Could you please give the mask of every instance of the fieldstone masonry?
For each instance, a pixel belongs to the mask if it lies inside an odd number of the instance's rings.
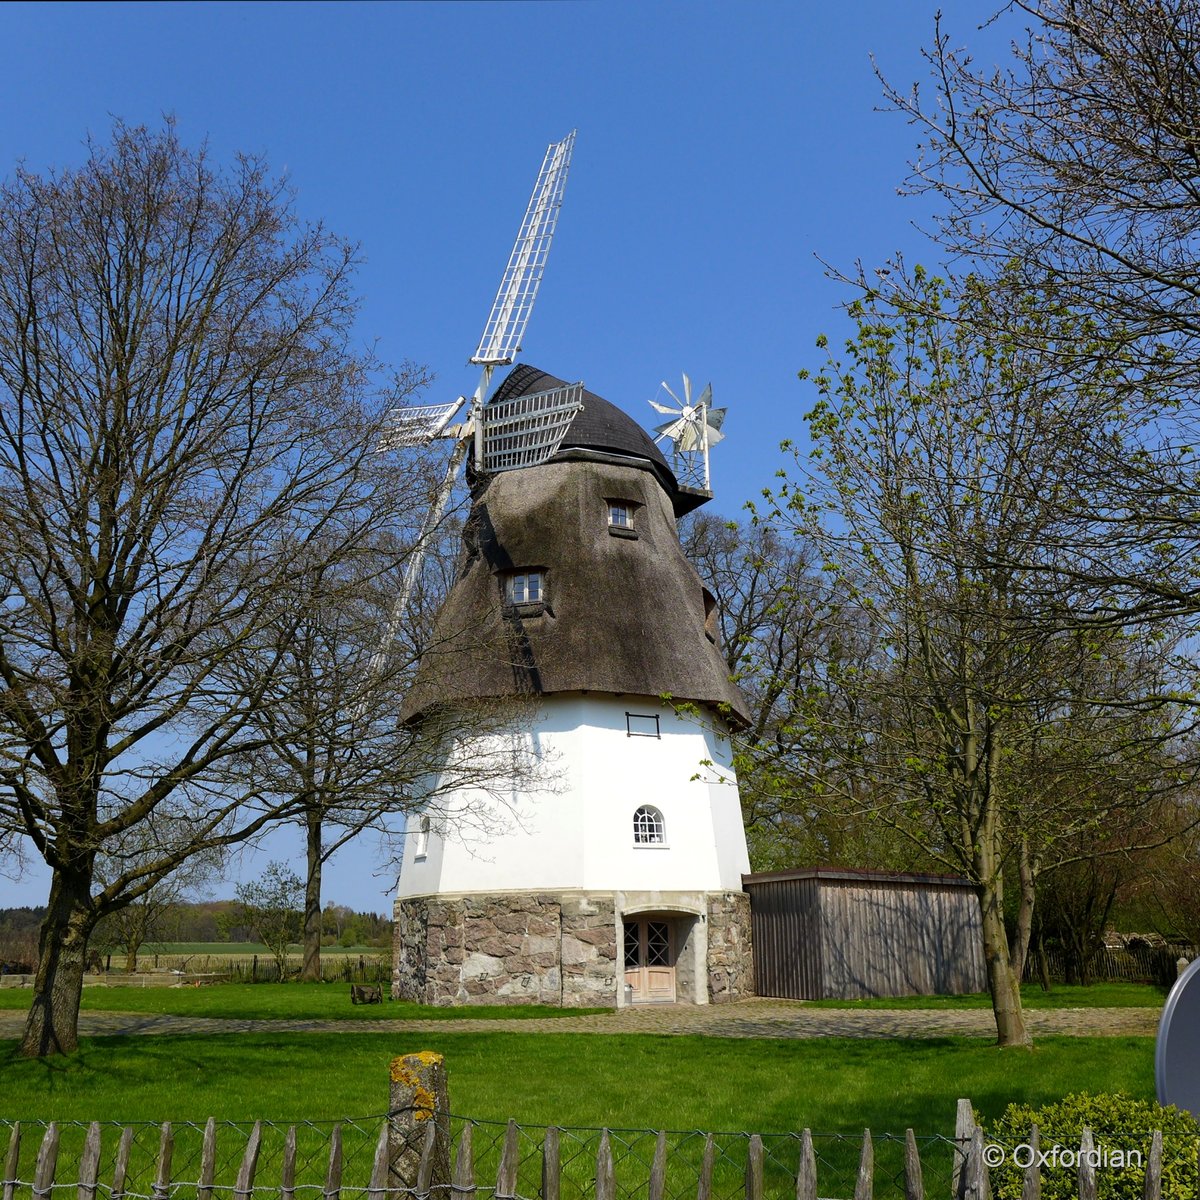
[[[616,995],[616,922],[612,898],[538,893],[441,899],[415,898],[397,901],[393,994],[396,998],[443,1006],[478,1003],[534,1003],[572,1007],[604,1006]]]
[[[709,895],[708,900],[708,982],[710,1003],[722,1003],[754,995],[753,964],[751,945],[751,922],[749,896],[744,892]]]
[[[570,1007],[600,1007],[617,1003],[619,979],[623,980],[620,927],[612,894],[562,893],[533,893],[452,898],[409,898],[396,901],[393,998],[441,1006],[534,1003]],[[707,992],[712,1004],[753,995],[749,900],[743,892],[707,896]]]

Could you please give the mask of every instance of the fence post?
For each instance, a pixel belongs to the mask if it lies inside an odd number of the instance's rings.
[[[89,1128],[80,1162],[79,1183],[77,1194],[78,1200],[95,1200],[97,1189],[101,1144],[101,1129],[98,1122],[91,1122]]]
[[[472,1126],[469,1121],[464,1123],[460,1136],[456,1155],[452,1183],[452,1191],[457,1196],[473,1196],[475,1189],[473,1148],[472,1143]],[[557,1146],[557,1137],[554,1144]],[[557,1200],[557,1195],[552,1199]]]
[[[800,1161],[796,1181],[795,1196],[796,1200],[817,1200],[816,1166],[814,1148],[810,1129],[806,1128],[802,1131]]]
[[[154,1200],[169,1200],[174,1138],[170,1122],[164,1122],[161,1128],[159,1154],[155,1182],[152,1189]]]
[[[510,1118],[506,1128],[494,1194],[497,1200],[511,1200],[515,1197],[519,1162],[519,1130],[514,1119]]]
[[[924,1193],[922,1169],[914,1132],[910,1127],[905,1130],[904,1182],[905,1200],[924,1200]]]
[[[426,1121],[417,1177],[416,1192],[419,1200],[429,1200],[431,1193],[434,1160],[438,1135],[437,1121]]]
[[[35,1169],[32,1193],[35,1200],[49,1200],[54,1180],[59,1144],[59,1131],[57,1123],[51,1122],[48,1126],[39,1149]]]
[[[248,1199],[252,1196],[255,1176],[261,1141],[261,1122],[255,1122],[239,1170],[235,1186],[234,1196]]]
[[[281,1200],[294,1200],[295,1190],[295,1167],[297,1135],[295,1125],[290,1125],[286,1133],[280,1175],[280,1194]],[[385,1119],[383,1138],[386,1143],[386,1121]],[[208,1131],[206,1126],[206,1140]]]
[[[1143,1200],[1161,1200],[1162,1144],[1162,1135],[1161,1130],[1154,1130],[1143,1185]]]
[[[424,1051],[394,1058],[390,1065],[389,1127],[392,1186],[410,1190],[417,1186],[426,1129],[430,1122],[436,1131],[429,1167],[428,1185],[440,1196],[445,1195],[451,1179],[449,1155],[449,1105],[447,1075],[443,1057],[435,1052]]]
[[[1030,1128],[1029,1145],[1031,1149],[1030,1164],[1025,1168],[1022,1186],[1021,1200],[1040,1200],[1041,1194],[1040,1149],[1040,1130],[1036,1123],[1032,1123]]]
[[[864,1129],[859,1168],[854,1193],[854,1200],[872,1200],[873,1190],[873,1169],[874,1165],[872,1136],[869,1129]]]
[[[119,1142],[114,1168],[113,1183],[111,1193],[111,1200],[123,1200],[125,1193],[125,1187],[129,1160],[133,1138],[133,1128],[126,1126],[122,1131]]]
[[[615,1173],[608,1130],[604,1129],[601,1135],[597,1155],[595,1186],[594,1196],[596,1200],[615,1200]]]
[[[667,1141],[665,1131],[660,1131],[657,1135],[650,1176],[648,1200],[663,1200],[665,1192],[665,1187],[667,1160]],[[544,1194],[542,1200],[551,1200]],[[556,1195],[553,1200],[558,1200]]]
[[[990,1200],[991,1193],[987,1167],[983,1153],[983,1137],[981,1128],[975,1126],[972,1131],[967,1159],[962,1178],[964,1200]]]
[[[763,1194],[763,1143],[760,1135],[754,1133],[749,1140],[745,1178],[745,1200],[762,1200]]]
[[[559,1200],[561,1176],[560,1145],[560,1130],[552,1126],[545,1129],[542,1151],[542,1181],[541,1200]]]
[[[331,1133],[329,1157],[323,1196],[326,1200],[340,1200],[343,1161],[342,1148],[341,1123],[336,1123]]]
[[[1096,1200],[1096,1177],[1095,1164],[1093,1160],[1094,1152],[1094,1143],[1093,1136],[1089,1127],[1085,1126],[1082,1133],[1079,1155],[1078,1176],[1079,1200]]]
[[[712,1178],[715,1149],[712,1135],[708,1134],[705,1139],[697,1191],[697,1200],[710,1200],[712,1188]]]
[[[5,1163],[2,1196],[2,1200],[13,1200],[16,1184],[20,1145],[20,1122],[16,1121],[12,1125]]]
[[[955,1200],[962,1200],[964,1189],[964,1167],[969,1153],[974,1123],[973,1109],[969,1099],[959,1098],[957,1102],[955,1130],[955,1154],[952,1172],[952,1195]]]

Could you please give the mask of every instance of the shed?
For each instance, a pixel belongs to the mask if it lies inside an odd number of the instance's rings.
[[[979,900],[970,881],[959,877],[818,868],[743,875],[743,885],[750,898],[755,985],[757,995],[797,999],[848,999],[923,994],[957,994],[987,990]]]

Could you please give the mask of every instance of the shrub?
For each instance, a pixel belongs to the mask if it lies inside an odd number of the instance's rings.
[[[1188,1112],[1119,1094],[1076,1094],[1039,1108],[1013,1103],[985,1133],[985,1142],[997,1143],[1008,1151],[1001,1166],[989,1169],[994,1200],[1019,1200],[1022,1192],[1024,1153],[1014,1161],[1014,1148],[1028,1144],[1031,1124],[1038,1125],[1041,1153],[1052,1157],[1041,1166],[1043,1200],[1074,1200],[1078,1195],[1078,1170],[1075,1158],[1084,1126],[1090,1128],[1097,1152],[1103,1156],[1096,1167],[1097,1200],[1140,1200],[1153,1130],[1160,1129],[1163,1136],[1162,1200],[1191,1200],[1194,1196],[1200,1125]],[[1064,1161],[1055,1161],[1054,1148],[1072,1152]]]

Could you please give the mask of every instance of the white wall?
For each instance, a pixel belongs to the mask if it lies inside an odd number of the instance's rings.
[[[477,790],[455,793],[448,802],[455,816],[435,815],[426,858],[415,860],[417,817],[410,822],[399,883],[399,896],[567,889],[646,891],[704,891],[741,890],[741,876],[749,867],[737,789],[730,765],[730,750],[709,716],[681,717],[655,699],[592,695],[547,696],[534,728],[520,735],[538,747],[544,764],[542,778],[533,790],[496,789],[502,796],[487,796]],[[666,847],[633,845],[633,813],[641,804],[653,804],[665,817]],[[661,737],[629,737],[625,712],[658,715]]]

